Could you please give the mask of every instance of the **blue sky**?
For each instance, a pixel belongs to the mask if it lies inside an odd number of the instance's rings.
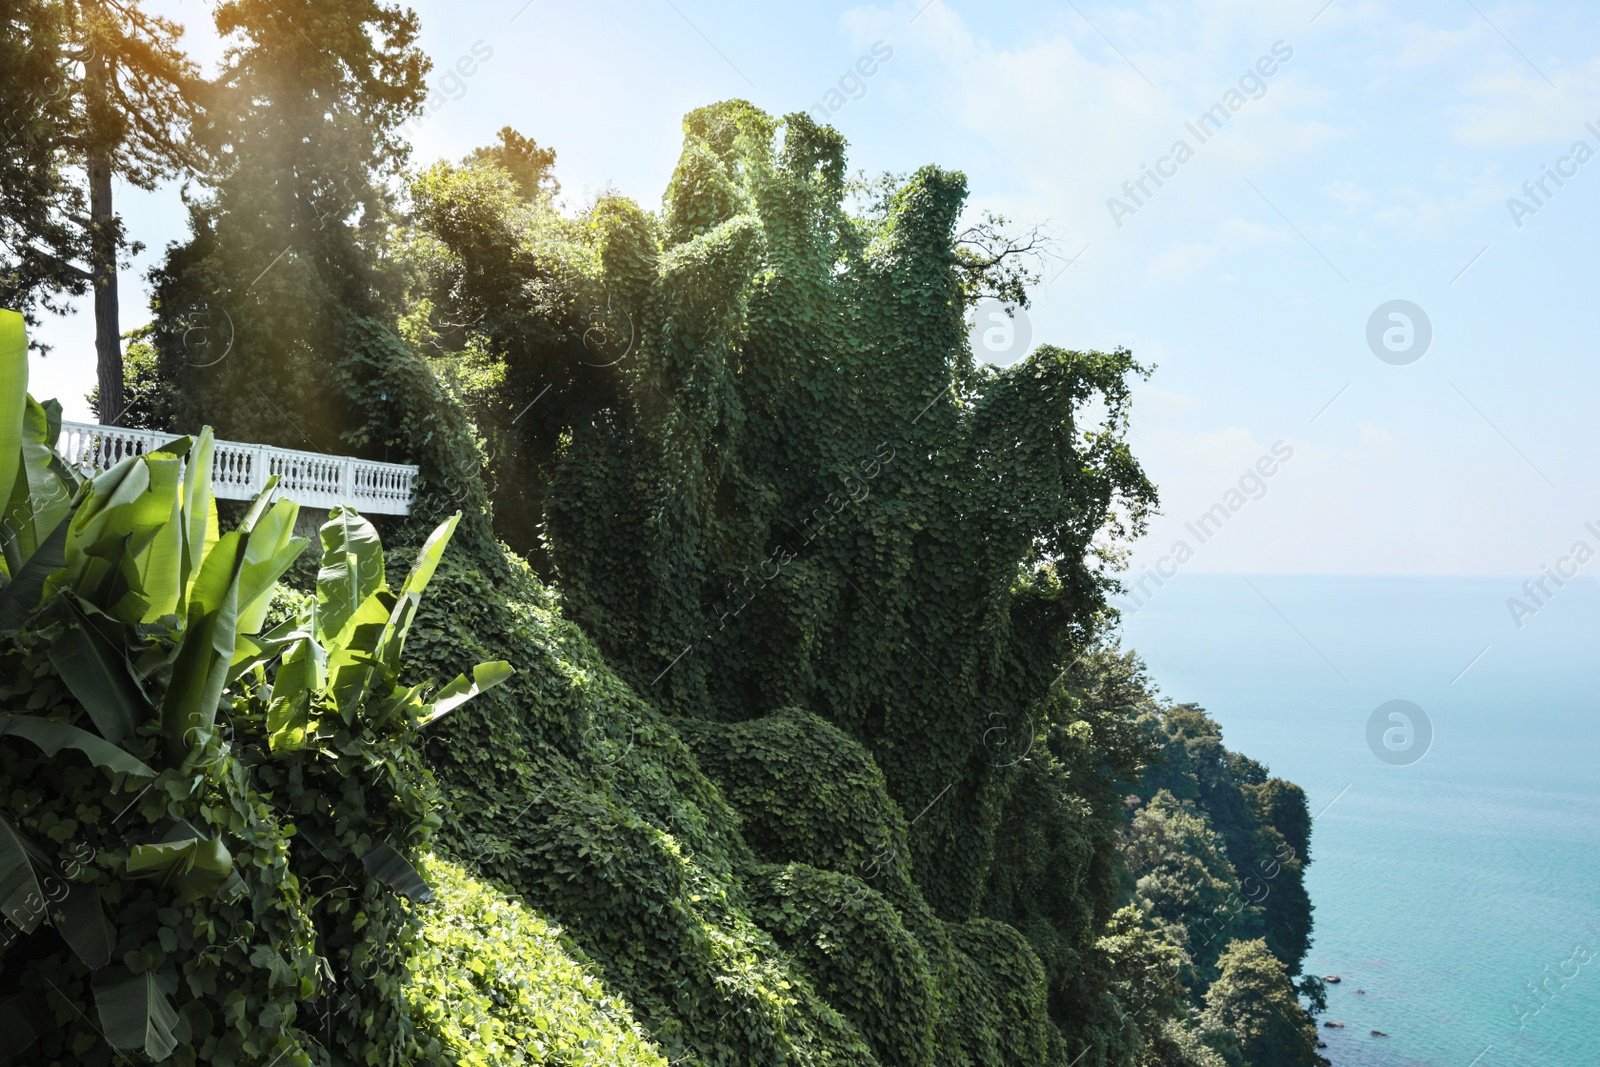
[[[441,104],[416,127],[416,161],[461,156],[508,123],[556,149],[564,196],[574,210],[607,187],[656,205],[678,155],[682,113],[736,95],[776,113],[838,106],[830,118],[851,142],[851,167],[876,172],[936,163],[967,173],[972,205],[1048,226],[1059,252],[1029,314],[1032,339],[1074,348],[1125,346],[1160,369],[1138,392],[1133,445],[1162,489],[1164,508],[1135,565],[1153,564],[1186,539],[1193,572],[1538,575],[1600,518],[1593,317],[1594,245],[1600,234],[1600,162],[1573,148],[1599,149],[1600,10],[1574,4],[1500,5],[1471,0],[1386,6],[1350,0],[1227,0],[1205,4],[924,3],[739,5],[701,0],[425,2],[417,3]],[[88,313],[46,327],[57,353],[34,366],[34,393],[57,396],[80,418],[92,371]],[[1375,310],[1398,299],[1422,309],[1433,337],[1422,357],[1399,365],[1377,357],[1366,336]],[[183,228],[176,190],[124,195],[130,233],[158,250]],[[214,58],[207,8],[193,0],[149,4],[194,27],[192,51]],[[124,277],[124,328],[141,321],[149,252]],[[1184,528],[1214,505],[1239,503],[1203,545]],[[1269,476],[1239,482],[1280,440],[1293,451]],[[445,72],[476,46],[494,54],[454,82]],[[1396,344],[1418,323],[1384,319]]]

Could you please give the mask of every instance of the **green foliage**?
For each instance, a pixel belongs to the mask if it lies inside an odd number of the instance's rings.
[[[562,600],[535,609],[579,622],[615,669],[610,701],[661,708],[741,821],[742,841],[722,820],[683,820],[633,761],[648,747],[595,705],[508,686],[504,720],[481,723],[489,743],[455,734],[434,763],[464,809],[484,811],[483,868],[561,918],[654,1035],[697,1029],[701,994],[675,1010],[660,996],[667,980],[609,934],[632,921],[616,900],[700,892],[687,873],[676,887],[621,811],[673,836],[704,828],[708,841],[685,852],[748,895],[750,916],[887,1062],[919,1062],[927,1038],[949,1055],[1104,1065],[1215,1060],[1197,1040],[1189,1010],[1231,937],[1264,933],[1296,969],[1310,920],[1299,876],[1308,824],[1296,822],[1294,789],[1204,739],[1210,721],[1175,710],[1165,733],[1140,663],[1103,646],[1112,563],[1156,499],[1123,441],[1131,355],[1041,350],[1011,369],[974,366],[961,313],[985,295],[1022,302],[1037,233],[1015,239],[993,215],[959,231],[964,179],[933,167],[877,185],[859,214],[845,209],[843,140],[799,115],[778,121],[737,100],[688,115],[682,156],[659,216],[609,196],[575,219],[526,194],[500,167],[436,165],[412,181],[413,224],[397,242],[415,305],[403,328],[470,411],[486,442],[500,534],[561,582]],[[437,647],[512,660],[540,643],[527,621],[465,595]],[[571,800],[574,779],[593,793],[590,732],[629,753],[603,765],[606,821]],[[459,575],[483,597],[540,602],[485,558]],[[1146,841],[1149,895],[1123,873],[1119,841]],[[1168,797],[1121,835],[1128,792],[1148,800],[1164,786],[1190,806]],[[994,1043],[989,1015],[1009,995],[1018,1047]],[[609,868],[585,870],[587,841],[607,835]],[[725,1055],[696,1035],[667,1054]],[[654,881],[616,882],[636,866]],[[497,752],[530,750],[522,768]],[[1158,979],[1132,973],[1158,959]]]
[[[190,203],[190,240],[172,247],[153,277],[159,375],[173,399],[170,425],[187,430],[209,423],[228,438],[419,464],[418,501],[402,540],[415,541],[454,511],[463,511],[464,536],[479,542],[488,528],[487,502],[474,474],[481,461],[471,427],[414,350],[397,336],[397,275],[385,265],[393,196],[388,183],[407,157],[399,126],[421,105],[429,62],[415,45],[419,27],[414,12],[372,0],[232,0],[216,5],[215,20],[227,47],[228,76],[216,88],[195,139],[211,164],[211,189]]]
[[[468,553],[446,555],[417,622],[409,660],[425,676],[437,676],[482,653],[512,660],[519,666],[515,677],[439,725],[427,751],[455,817],[440,830],[440,844],[542,913],[559,917],[567,936],[595,962],[607,986],[625,998],[638,1022],[672,1062],[729,1065],[780,1060],[791,1064],[874,1063],[871,1053],[854,1026],[822,997],[753,918],[747,890],[737,873],[755,862],[738,833],[738,818],[703,774],[670,724],[619,680],[581,632],[559,615],[556,603],[524,565],[510,559],[492,576],[482,572]]]
[[[26,1045],[46,1062],[105,1062],[113,1047],[180,1064],[279,1061],[301,1065],[414,1061],[438,1053],[412,1034],[398,954],[414,936],[415,917],[385,883],[419,897],[406,855],[420,851],[439,822],[429,776],[416,759],[416,735],[425,723],[507,678],[506,664],[483,665],[444,688],[440,707],[397,679],[407,631],[455,523],[446,523],[425,543],[398,594],[385,586],[383,555],[369,524],[338,510],[322,535],[329,552],[317,598],[263,636],[259,630],[284,600],[273,595],[276,581],[305,543],[293,534],[297,505],[258,498],[237,529],[219,534],[210,486],[210,431],[126,460],[84,481],[52,451],[60,411],[25,396],[26,343],[15,312],[0,312],[0,473],[10,481],[0,591],[0,700],[19,711],[0,716],[0,779],[8,784],[0,819],[0,912],[4,917],[7,1008],[29,1017]],[[293,673],[284,651],[305,650],[309,670],[292,697],[293,745],[268,725]],[[346,986],[336,1003],[330,983]]]
[[[1304,866],[1310,862],[1311,819],[1303,788],[1269,775],[1264,765],[1223,747],[1220,727],[1195,705],[1175,705],[1145,715],[1140,723],[1157,753],[1140,791],[1147,798],[1162,789],[1193,802],[1194,808],[1220,834],[1243,896],[1248,899],[1255,925],[1275,955],[1296,975],[1309,948],[1313,908],[1304,886]],[[1240,932],[1238,936],[1258,936],[1257,932]],[[1213,957],[1222,945],[1213,943]]]
[[[70,171],[73,160],[62,144],[62,134],[71,123],[72,99],[68,87],[67,28],[62,5],[48,0],[8,3],[0,14],[0,177],[0,306],[23,311],[32,323],[37,310],[64,312],[70,302],[61,298],[84,295],[90,275],[75,264],[87,258],[88,233],[71,220],[87,215],[86,199]]]
[[[529,199],[552,196],[559,192],[559,184],[551,174],[557,157],[554,149],[540,147],[534,139],[524,136],[510,126],[505,126],[496,134],[498,144],[477,148],[468,156],[466,162],[484,162],[500,167],[508,173],[522,196]]]
[[[881,217],[845,212],[843,139],[799,114],[778,122],[737,100],[688,115],[684,150],[659,221],[624,200],[602,200],[577,228],[538,221],[539,205],[507,207],[485,180],[436,170],[418,187],[419,221],[433,250],[421,264],[436,320],[479,324],[453,346],[503,362],[506,411],[541,381],[551,387],[542,415],[501,431],[510,463],[547,473],[546,528],[570,615],[589,628],[626,679],[666,707],[693,717],[738,720],[792,704],[809,707],[867,746],[901,806],[914,810],[950,785],[951,797],[912,827],[909,851],[931,904],[946,919],[964,920],[977,910],[1012,766],[1028,744],[1030,710],[1102,615],[1110,579],[1090,561],[1090,542],[1139,530],[1155,495],[1122,442],[1129,377],[1143,372],[1127,353],[1073,353],[1045,346],[1017,368],[974,367],[967,345],[955,227],[966,192],[962,175],[925,167],[892,192]],[[630,340],[626,358],[581,377],[566,369],[595,317]],[[562,315],[541,316],[512,285],[541,294]],[[985,751],[1002,735],[1017,747],[1010,754]],[[1094,401],[1108,413],[1103,423],[1084,420]]]
[[[462,1067],[500,1067],[507,1064],[569,1065],[604,1064],[619,1067],[666,1067],[667,1061],[634,1022],[626,1005],[606,989],[593,964],[561,931],[518,900],[478,881],[457,865],[430,856],[424,868],[439,897],[439,907],[428,912],[407,962],[412,977],[407,994],[417,1031],[438,1040]]]
[[[924,947],[902,922],[900,914],[880,892],[858,878],[797,863],[763,867],[754,871],[749,884],[756,922],[774,936],[816,982],[818,992],[856,1026],[883,1067],[925,1067],[935,1062],[941,1035],[958,1039],[966,1035],[939,1034],[944,1009],[940,988]],[[966,1052],[965,1047],[944,1045],[948,1056]]]
[[[1216,978],[1217,959],[1231,940],[1250,931],[1258,921],[1258,913],[1241,897],[1238,879],[1224,852],[1222,840],[1196,811],[1162,790],[1135,814],[1129,826],[1125,850],[1128,865],[1137,877],[1136,890],[1140,899],[1149,904],[1155,917],[1177,928],[1177,936],[1195,965],[1202,986]]]
[[[1272,1064],[1276,1067],[1316,1067],[1327,1062],[1316,1052],[1316,1028],[1298,1004],[1285,964],[1272,954],[1263,939],[1231,943],[1219,962],[1221,974],[1208,991],[1201,1026],[1220,1037],[1216,1042],[1231,1067]]]

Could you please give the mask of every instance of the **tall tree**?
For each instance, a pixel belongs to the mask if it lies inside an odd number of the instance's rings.
[[[71,92],[72,58],[64,13],[59,4],[38,0],[0,0],[0,307],[21,311],[33,325],[38,310],[64,314],[71,307],[59,298],[83,295],[91,276],[80,264],[88,258],[86,232],[78,222],[84,215],[83,192],[67,172],[71,161],[61,134],[71,126]]]
[[[398,126],[421,105],[428,61],[415,46],[418,23],[411,11],[366,0],[229,0],[216,7],[216,25],[228,45],[204,121],[197,126],[195,139],[213,167],[214,193],[191,204],[192,239],[174,248],[154,276],[163,372],[181,385],[180,424],[212,423],[222,432],[297,448],[331,450],[349,433],[359,438],[371,415],[382,433],[381,389],[358,401],[334,383],[357,344],[351,335],[354,318],[393,321],[393,303],[382,265],[390,198],[384,182],[404,164],[407,150]],[[206,349],[196,352],[193,340],[206,336]]]
[[[497,144],[477,148],[468,156],[466,162],[488,162],[503,167],[511,176],[522,196],[531,199],[542,196],[551,196],[559,192],[559,183],[552,174],[557,154],[553,148],[541,148],[534,139],[521,134],[511,126],[505,126],[497,133]]]
[[[195,138],[213,167],[214,193],[191,202],[191,240],[170,248],[163,266],[153,273],[159,372],[176,399],[169,429],[211,424],[223,435],[298,448],[414,462],[423,469],[412,520],[463,510],[462,543],[473,542],[487,530],[487,503],[475,470],[477,447],[462,409],[446,400],[424,360],[398,333],[400,282],[389,263],[392,185],[408,157],[400,126],[422,106],[429,61],[416,45],[419,24],[413,11],[373,0],[224,0],[214,14],[228,48]],[[184,343],[198,336],[209,339],[198,353]]]
[[[117,271],[124,254],[141,246],[129,243],[114,205],[113,176],[145,190],[198,164],[188,136],[203,89],[197,69],[179,47],[182,26],[144,11],[137,0],[68,0],[62,5],[76,75],[72,87],[73,112],[62,138],[85,172],[89,209],[84,225],[94,303],[99,417],[106,423],[117,423],[123,412],[123,368]]]

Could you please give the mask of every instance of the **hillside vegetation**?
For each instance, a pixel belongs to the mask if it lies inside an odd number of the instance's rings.
[[[175,434],[171,446],[85,481],[52,454],[60,409],[27,399],[22,316],[0,313],[0,484],[9,495],[0,614],[0,913],[0,1058],[23,1064],[539,1064],[918,1067],[1275,1067],[1316,1063],[1316,979],[1297,980],[1310,940],[1310,822],[1303,791],[1227,748],[1204,710],[1164,700],[1116,638],[1115,567],[1158,500],[1125,439],[1134,356],[1043,346],[1007,369],[974,363],[964,317],[983,298],[1026,303],[1026,248],[992,215],[970,222],[963,175],[939,168],[850,182],[838,132],[732,100],[688,115],[682,155],[659,212],[613,194],[570,212],[553,201],[552,153],[510,129],[466,160],[402,172],[382,135],[407,111],[404,93],[357,107],[386,63],[330,65],[308,57],[261,10],[227,4],[244,57],[205,129],[227,152],[157,274],[156,318],[127,363],[128,419]],[[218,511],[202,476],[211,438],[218,435],[418,462],[423,472],[411,517],[371,522],[340,508],[306,545],[291,504]],[[229,358],[193,359],[194,309],[231,324]],[[327,109],[272,107],[286,70],[326,89]]]

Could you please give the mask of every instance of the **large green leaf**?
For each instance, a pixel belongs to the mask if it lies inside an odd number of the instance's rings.
[[[431,889],[414,866],[388,843],[382,843],[363,857],[363,864],[368,876],[388,886],[407,899],[415,903],[429,903],[435,899]]]
[[[24,317],[16,311],[0,310],[0,497],[9,497],[11,489],[17,478],[21,457],[24,412],[27,398],[28,363],[28,347]]]
[[[186,608],[188,595],[206,557],[220,536],[211,481],[215,440],[210,427],[204,427],[197,436],[190,452],[180,493],[183,512],[182,555],[179,585],[182,592],[178,607],[180,615]]]
[[[426,540],[401,590],[401,597],[420,597],[431,580],[461,518],[462,513],[458,511],[435,529]]]
[[[248,539],[241,531],[233,531],[220,538],[208,554],[190,593],[187,624],[172,669],[171,679],[161,705],[162,731],[169,757],[176,763],[186,755],[198,734],[211,730],[236,648],[239,574],[243,565]]]
[[[384,664],[375,654],[382,643],[394,604],[394,596],[386,590],[380,590],[367,598],[347,620],[342,630],[332,638],[327,647],[327,688],[345,721],[352,722],[356,710],[365,699],[373,685],[375,674],[382,676]]]
[[[179,822],[161,841],[133,846],[129,851],[128,872],[133,878],[157,881],[162,887],[173,886],[193,894],[208,894],[221,887],[233,871],[232,856],[220,837],[203,838],[189,824]]]
[[[180,489],[171,495],[167,521],[153,532],[148,545],[138,557],[137,566],[147,606],[142,621],[148,623],[169,614],[177,614],[184,600],[185,586],[183,571],[185,555],[184,496]],[[163,448],[175,456],[183,456],[193,448],[192,439],[184,438]]]
[[[0,633],[20,629],[38,606],[48,580],[65,564],[67,543],[76,510],[62,519],[54,530],[28,559],[7,585],[0,589]]]
[[[232,684],[240,677],[258,667],[265,667],[277,660],[298,641],[310,635],[311,624],[308,618],[289,618],[265,634],[258,633],[252,634],[240,633],[237,638],[234,657],[228,676],[228,684]]]
[[[69,530],[63,583],[88,600],[128,622],[140,622],[149,604],[144,595],[139,561],[163,528],[170,522],[183,460],[175,455],[157,452],[144,456],[129,457],[92,480],[93,494],[77,511]]]
[[[179,1016],[149,971],[135,976],[118,968],[98,972],[94,975],[93,989],[103,1034],[114,1049],[140,1050],[157,1062],[171,1055],[178,1043],[174,1030],[179,1026]]]
[[[28,715],[0,714],[0,738],[11,736],[22,738],[37,746],[48,756],[54,757],[65,747],[84,753],[95,766],[111,772],[131,775],[143,778],[153,778],[157,773],[147,765],[104,738],[69,724]]]
[[[240,579],[240,615],[238,628],[241,634],[252,634],[259,631],[264,622],[277,581],[308,544],[308,539],[294,536],[294,528],[299,512],[299,504],[281,498],[260,516],[249,516],[241,528],[249,532],[250,536]],[[258,505],[266,500],[263,493]]]
[[[104,911],[97,887],[91,884],[71,883],[65,897],[53,912],[53,920],[62,937],[90,970],[99,970],[111,961],[116,939],[115,932]]]
[[[457,512],[434,530],[423,545],[392,610],[375,655],[391,674],[398,675],[406,636],[420,604],[421,597],[437,568],[461,517],[461,513]]]
[[[275,753],[302,748],[317,725],[311,718],[312,701],[323,690],[326,680],[326,653],[310,634],[302,633],[281,659],[274,681],[267,717],[268,748]]]
[[[435,696],[432,703],[432,710],[422,721],[421,725],[426,725],[441,718],[468,701],[510,678],[514,672],[508,661],[491,661],[479,664],[473,668],[473,677],[470,682],[465,675],[459,675]]]
[[[345,628],[348,621],[374,593],[384,586],[385,574],[382,549],[376,529],[353,508],[340,505],[332,510],[329,521],[319,530],[323,551],[323,563],[317,578],[317,637],[326,645]]]
[[[59,404],[53,401],[43,406],[29,397],[25,407],[19,469],[13,485],[0,494],[0,504],[5,505],[2,527],[7,573],[13,573],[70,510],[73,497],[83,479],[66,465],[54,451],[53,442],[59,431]]]
[[[73,695],[84,707],[105,740],[120,745],[132,738],[138,726],[153,717],[154,708],[134,678],[123,650],[106,637],[95,624],[90,614],[93,609],[79,606],[77,619],[56,638],[49,649],[50,660]]]
[[[47,1008],[37,996],[32,994],[19,994],[0,1002],[0,1061],[19,1055],[33,1044],[39,1036],[34,1024],[48,1018]]]
[[[38,867],[48,865],[48,858],[7,821],[0,817],[0,914],[24,934],[36,929],[47,913],[49,898],[38,877]]]

